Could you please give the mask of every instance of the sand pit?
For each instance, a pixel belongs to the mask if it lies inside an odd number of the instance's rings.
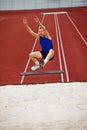
[[[47,84],[27,85],[12,85],[4,86],[0,87],[0,130],[87,130],[87,82],[83,83],[82,82],[80,83],[61,83]]]

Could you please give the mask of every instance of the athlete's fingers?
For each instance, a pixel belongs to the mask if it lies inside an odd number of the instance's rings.
[[[27,18],[25,16],[23,19],[23,23],[26,24],[27,24]]]
[[[39,19],[36,15],[34,19],[37,24],[39,21]]]

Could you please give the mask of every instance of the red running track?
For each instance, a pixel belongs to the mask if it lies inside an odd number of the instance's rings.
[[[60,82],[70,82],[87,81],[87,28],[86,30],[87,24],[87,8],[85,7],[81,7],[79,8],[75,8],[55,9],[27,11],[0,11],[0,64],[0,85],[11,84],[24,84],[39,83]],[[20,73],[24,71],[28,72],[33,64],[30,60],[28,56],[31,51],[38,50],[40,49],[39,42],[32,37],[26,30],[22,22],[23,17],[27,17],[28,19],[28,23],[32,28],[33,30],[37,32],[37,27],[38,27],[35,23],[33,19],[36,14],[45,25],[50,33],[52,37],[54,46],[55,53],[55,57],[53,61],[48,62],[44,69],[43,70],[39,69],[38,71],[54,70],[58,70],[62,69],[64,70],[64,74],[53,74],[26,76],[20,76]],[[43,12],[49,12],[49,14],[47,13],[43,16]],[[54,12],[56,13],[51,13]],[[58,13],[61,12],[63,13]]]

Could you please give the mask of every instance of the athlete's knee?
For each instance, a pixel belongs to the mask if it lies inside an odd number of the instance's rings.
[[[31,58],[33,57],[33,53],[32,51],[29,55],[30,59]]]
[[[50,52],[50,54],[54,56],[54,50],[52,49],[48,52]]]

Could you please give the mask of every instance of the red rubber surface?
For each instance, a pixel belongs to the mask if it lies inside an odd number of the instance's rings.
[[[0,11],[0,85],[9,84],[23,84],[38,83],[59,82],[70,82],[87,81],[87,9],[86,7],[82,7],[80,8],[75,8],[55,9],[43,10],[23,11]],[[35,42],[35,38],[30,35],[26,30],[22,22],[23,17],[27,17],[28,19],[28,23],[35,32],[37,32],[37,30],[38,26],[36,24],[33,19],[36,14],[39,18],[41,21],[43,18],[43,22],[47,29],[50,33],[52,37],[54,46],[55,53],[55,57],[53,61],[48,62],[44,69],[43,70],[39,69],[38,71],[55,70],[61,70],[61,66],[64,71],[64,74],[60,74],[50,75],[51,74],[43,75],[39,75],[23,77],[19,74],[24,71],[29,58],[28,56],[29,54],[32,50],[34,46]],[[59,12],[61,11],[65,11],[68,13],[66,14],[59,14],[45,15],[45,16],[40,12]],[[32,61],[29,61],[26,71],[30,71],[30,67],[33,65]],[[37,40],[34,50],[39,50],[40,48],[39,43]],[[60,59],[59,57],[60,54]]]

